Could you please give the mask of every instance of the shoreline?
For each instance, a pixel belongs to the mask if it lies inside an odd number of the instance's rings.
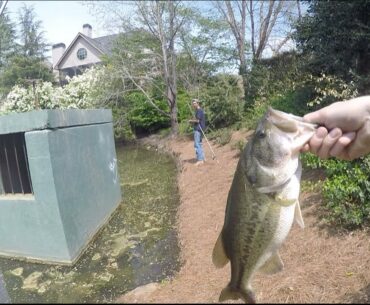
[[[194,166],[195,161],[195,153],[192,140],[185,138],[174,139],[170,138],[160,138],[156,136],[138,140],[139,145],[154,147],[159,151],[170,154],[174,158],[178,169],[177,180],[180,197],[180,201],[177,213],[177,231],[180,250],[180,270],[174,276],[163,283],[151,283],[138,287],[118,298],[116,303],[200,303],[204,302],[211,303],[218,302],[218,297],[222,287],[226,285],[229,274],[228,267],[218,271],[212,264],[211,257],[213,246],[217,238],[223,222],[224,212],[228,192],[234,173],[238,159],[239,150],[231,148],[230,144],[223,146],[214,147],[216,155],[220,154],[220,160],[212,160],[209,147],[203,146],[206,156],[206,163],[198,167]],[[213,289],[208,291],[207,276],[212,277]],[[233,160],[233,164],[223,162],[224,158]],[[199,191],[200,201],[196,198]],[[203,193],[201,184],[205,184]],[[204,227],[211,222],[212,226]],[[209,212],[204,213],[205,209]],[[197,211],[196,215],[192,214]]]

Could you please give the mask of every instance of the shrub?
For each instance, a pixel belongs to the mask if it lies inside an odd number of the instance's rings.
[[[240,120],[241,120],[242,116],[244,102],[242,98],[242,92],[239,81],[241,80],[237,77],[228,75],[218,75],[209,79],[204,88],[200,90],[199,99],[203,102],[202,107],[205,109],[207,124],[211,129],[216,128],[222,128],[227,127]]]
[[[106,98],[106,94],[112,82],[108,81],[110,74],[104,67],[98,66],[86,70],[84,74],[70,78],[67,77],[68,82],[63,88],[59,87],[53,87],[50,82],[38,82],[34,89],[31,85],[26,88],[17,85],[12,88],[7,97],[2,103],[0,110],[1,115],[11,112],[24,112],[39,109],[66,109],[70,108],[85,109],[108,107],[112,109],[115,137],[120,138],[130,139],[134,138],[130,125],[128,124],[127,109],[122,99],[113,101]]]
[[[104,69],[92,67],[83,74],[72,78],[67,77],[68,83],[65,87],[53,87],[52,83],[48,82],[41,82],[36,84],[34,88],[31,85],[26,88],[15,85],[9,93],[1,108],[1,113],[16,112],[23,112],[38,109],[54,109],[58,108],[62,109],[73,108],[84,109],[97,107],[99,104],[99,82],[104,73]]]
[[[193,126],[189,123],[186,121],[184,120],[179,123],[179,134],[182,135],[187,136],[191,136],[193,133]]]
[[[232,130],[228,128],[222,128],[209,133],[210,134],[206,137],[213,140],[218,144],[221,145],[225,145],[230,142],[232,135]]]
[[[335,159],[323,160],[309,153],[302,155],[303,164],[307,167],[314,168],[324,168],[327,178],[323,183],[322,191],[324,202],[324,206],[328,213],[326,217],[327,222],[334,225],[338,225],[343,228],[352,229],[358,228],[370,224],[370,182],[368,177],[370,176],[370,156],[351,161],[343,161]]]
[[[168,117],[162,114],[147,102],[145,95],[139,92],[134,92],[127,96],[126,100],[130,105],[130,109],[128,115],[128,119],[132,127],[137,131],[146,131],[153,132],[165,127],[169,126],[170,122]],[[165,101],[157,100],[153,102],[162,110],[168,113],[168,105]]]
[[[311,100],[306,104],[312,109],[321,108],[339,100],[346,100],[354,97],[358,95],[358,91],[354,82],[347,83],[335,76],[323,74],[319,76],[308,75],[304,78],[303,82],[295,87],[304,87],[310,90],[312,95]]]

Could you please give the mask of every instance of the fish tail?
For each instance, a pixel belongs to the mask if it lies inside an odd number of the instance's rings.
[[[222,302],[228,300],[234,300],[243,299],[245,303],[250,304],[255,304],[256,302],[255,296],[253,292],[249,289],[244,290],[242,289],[234,289],[229,286],[228,286],[222,290],[219,298],[219,302]]]
[[[227,264],[229,260],[225,252],[222,240],[222,233],[220,233],[213,250],[212,257],[212,261],[214,265],[218,268],[222,268],[223,267]]]

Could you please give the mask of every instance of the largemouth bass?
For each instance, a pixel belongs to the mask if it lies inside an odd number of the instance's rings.
[[[278,251],[288,234],[295,219],[303,229],[304,225],[298,199],[300,190],[301,166],[299,158],[300,150],[315,132],[316,125],[304,122],[302,118],[297,116],[269,108],[260,121],[251,139],[246,145],[240,157],[228,195],[223,228],[213,249],[212,260],[215,266],[220,268],[231,262],[231,279],[228,285],[222,291],[219,298],[220,302],[230,299],[241,299],[248,303],[255,303],[255,297],[251,284],[253,276],[257,271],[273,274],[283,269],[283,264]]]

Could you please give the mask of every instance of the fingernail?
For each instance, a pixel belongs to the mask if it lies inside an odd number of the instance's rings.
[[[354,132],[349,132],[342,135],[342,136],[347,138],[351,141],[355,139],[356,135],[356,133]]]
[[[327,130],[325,128],[321,127],[317,129],[316,133],[316,137],[320,139],[321,139],[325,138],[327,134]]]
[[[337,128],[336,128],[332,130],[331,130],[329,134],[329,135],[331,138],[335,138],[341,136],[341,130]]]

